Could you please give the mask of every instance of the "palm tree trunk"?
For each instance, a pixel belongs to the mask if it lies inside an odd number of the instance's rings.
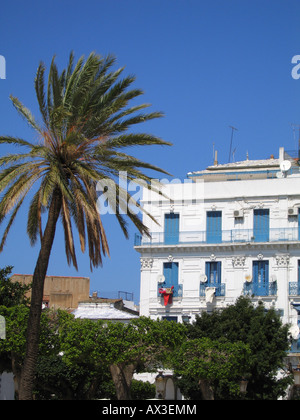
[[[50,255],[54,239],[57,221],[61,210],[61,193],[56,189],[53,194],[51,204],[49,210],[47,223],[41,243],[41,248],[33,275],[32,286],[31,300],[26,339],[26,353],[22,371],[19,395],[19,400],[31,400],[33,390],[36,364],[38,355],[39,343],[40,321],[42,309],[42,304],[45,278],[47,272]]]

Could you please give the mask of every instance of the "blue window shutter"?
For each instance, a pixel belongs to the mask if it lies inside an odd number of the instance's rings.
[[[253,291],[255,295],[264,296],[270,295],[269,294],[269,262],[267,261],[253,261]]]
[[[206,235],[207,233],[206,239],[207,243],[221,243],[222,241],[222,212],[220,211],[208,211],[207,214]]]
[[[172,265],[172,263],[164,263],[164,268],[163,272],[165,279],[165,284],[166,286],[171,285]]]
[[[257,284],[258,282],[258,261],[253,261],[253,283]]]
[[[221,282],[221,262],[217,262],[217,283],[220,284]]]
[[[205,274],[207,277],[207,281],[209,284],[210,280],[210,273],[211,269],[210,271],[211,265],[210,267],[210,262],[206,262],[205,265]]]
[[[167,287],[169,287],[178,285],[178,263],[164,263],[164,267],[165,285]]]
[[[265,276],[264,281],[265,285],[268,286],[269,282],[269,263],[268,261],[264,261]]]
[[[178,285],[178,263],[172,263],[172,285]]]
[[[221,282],[221,262],[206,262],[205,265],[205,273],[207,277],[207,283],[213,286],[214,285],[219,285]]]
[[[257,242],[268,242],[269,240],[269,209],[255,209],[254,212],[253,231],[254,241]]]
[[[171,214],[165,214],[165,244],[178,244],[179,240],[179,214],[169,213]]]

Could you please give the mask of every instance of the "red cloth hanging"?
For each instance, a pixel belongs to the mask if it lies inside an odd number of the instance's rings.
[[[161,288],[159,289],[159,293],[163,296],[164,300],[164,306],[168,306],[167,305],[172,303],[173,292],[174,286],[169,287],[171,288]]]

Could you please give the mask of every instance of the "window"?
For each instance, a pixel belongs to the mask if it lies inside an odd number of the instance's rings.
[[[204,283],[200,283],[200,296],[205,296],[205,289],[208,287],[212,287],[216,289],[215,291],[215,295],[218,296],[225,296],[225,284],[221,282],[221,262],[206,262],[205,265],[205,272],[207,279],[208,280]]]
[[[269,281],[269,262],[267,261],[253,261],[253,282],[255,289],[255,294],[260,296],[264,296],[268,295]]]
[[[172,288],[171,287],[173,286],[172,295],[172,297],[182,297],[183,293],[183,291],[182,284],[178,284],[179,276],[179,264],[173,262],[163,263],[163,274],[165,278],[164,282],[158,284],[158,296],[162,296],[159,290]]]
[[[260,261],[253,261],[253,269],[252,282],[244,282],[244,294],[250,296],[271,296],[276,295],[277,291],[277,285],[276,281],[269,282],[269,261],[264,261],[258,260]]]
[[[300,295],[300,260],[298,260],[297,271],[297,281],[291,282],[289,282],[289,295],[296,296]]]
[[[269,209],[256,209],[255,208],[254,213],[253,234],[255,243],[256,242],[268,242],[269,240]]]
[[[216,286],[220,284],[221,282],[221,262],[206,262],[206,266],[205,269],[207,278],[207,282],[209,285],[210,286]]]
[[[220,211],[207,211],[206,235],[206,242],[209,243],[221,243],[222,241],[222,212]]]
[[[165,214],[165,228],[164,232],[165,236],[165,244],[169,244],[170,245],[174,244],[178,244],[179,240],[179,214],[171,213],[169,214]]]
[[[169,287],[178,285],[178,263],[170,262],[168,263],[164,263],[163,269],[163,273],[165,278],[164,287]]]
[[[164,320],[176,322],[178,321],[178,317],[176,316],[163,316],[162,319]]]
[[[269,283],[269,261],[253,261],[253,269],[252,294],[259,296],[271,296],[277,294],[277,286],[276,282]]]

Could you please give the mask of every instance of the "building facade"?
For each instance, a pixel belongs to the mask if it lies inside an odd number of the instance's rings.
[[[89,298],[90,288],[90,279],[86,277],[56,276],[46,276],[45,280],[43,298],[43,308],[62,309],[69,310],[73,310],[77,308],[79,302],[87,300]],[[23,284],[31,284],[33,275],[15,274],[10,278],[14,282],[19,282]],[[26,295],[31,296],[31,291]]]
[[[144,188],[142,206],[156,219],[158,225],[146,215],[143,222],[150,228],[151,238],[135,235],[135,249],[141,254],[140,314],[154,318],[164,318],[177,321],[193,321],[198,313],[225,307],[234,303],[239,296],[248,295],[254,302],[263,301],[267,309],[273,307],[280,313],[284,323],[290,323],[295,341],[293,350],[297,353],[299,336],[298,317],[300,310],[300,215],[300,172],[297,158],[293,158],[280,147],[279,157],[262,160],[248,160],[220,165],[216,162],[205,170],[188,174],[187,180],[168,183],[162,188],[163,196]]]

